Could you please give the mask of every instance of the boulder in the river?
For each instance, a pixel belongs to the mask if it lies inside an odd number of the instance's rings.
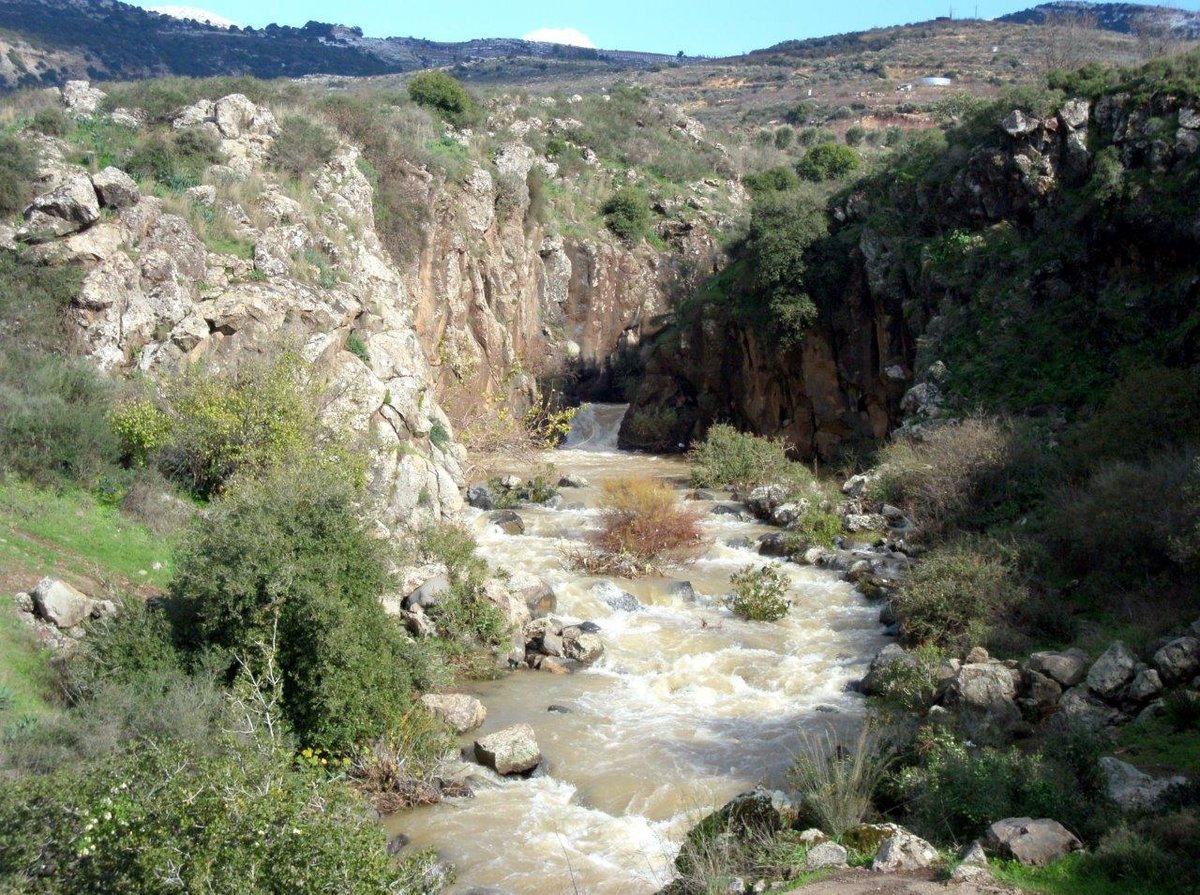
[[[641,609],[641,604],[635,596],[623,590],[613,583],[607,581],[598,583],[592,587],[592,592],[614,611],[633,612]]]
[[[486,485],[481,484],[477,484],[469,487],[467,491],[467,503],[474,508],[486,511],[494,510],[495,505],[495,498],[491,491]]]
[[[473,730],[481,726],[486,718],[486,708],[478,698],[465,694],[426,694],[421,697],[422,704],[434,715],[460,734]]]
[[[994,823],[988,828],[985,838],[985,848],[993,854],[1006,859],[1013,859],[1030,866],[1046,866],[1081,848],[1082,844],[1078,838],[1058,822],[1050,819],[1035,819],[1022,817],[1004,819]]]
[[[557,598],[552,586],[545,579],[528,571],[509,567],[503,570],[509,591],[524,603],[533,619],[539,619],[555,611],[557,604]]]
[[[564,638],[564,650],[567,657],[588,665],[597,660],[604,652],[603,641],[595,634],[579,632],[578,634]]]
[[[405,597],[402,608],[410,609],[416,605],[424,609],[428,609],[436,605],[452,589],[448,576],[444,574],[437,574],[427,580]]]
[[[511,509],[492,512],[488,517],[489,522],[497,526],[508,535],[521,535],[525,533],[525,525],[520,515]]]
[[[777,484],[769,484],[752,489],[745,499],[746,506],[754,515],[762,519],[770,519],[776,509],[787,501],[788,495],[788,490],[785,486]]]
[[[588,480],[582,476],[575,474],[566,474],[561,477],[557,485],[562,488],[583,488],[589,485]]]
[[[522,774],[533,770],[542,760],[542,755],[531,726],[527,724],[516,724],[476,740],[474,744],[475,756],[480,763],[502,775]]]

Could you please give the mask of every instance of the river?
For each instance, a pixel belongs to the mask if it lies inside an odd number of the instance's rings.
[[[770,528],[729,515],[709,514],[705,522],[712,545],[698,561],[671,571],[668,578],[611,581],[643,604],[638,611],[614,611],[595,588],[607,579],[579,575],[563,557],[564,548],[581,541],[597,519],[598,485],[606,479],[630,475],[653,475],[687,491],[687,465],[682,459],[617,451],[616,436],[624,406],[592,404],[582,410],[564,447],[545,456],[559,472],[585,476],[590,487],[563,490],[564,508],[521,507],[526,534],[507,536],[477,511],[468,511],[483,556],[494,565],[533,571],[554,585],[559,617],[571,621],[593,620],[600,626],[606,654],[593,666],[568,676],[526,670],[470,687],[488,708],[486,724],[462,742],[521,721],[532,725],[547,763],[532,779],[501,779],[487,772],[476,778],[476,795],[388,818],[388,830],[411,836],[415,847],[432,846],[457,866],[460,876],[452,891],[542,895],[569,893],[653,893],[668,882],[680,840],[700,816],[758,783],[781,787],[803,732],[856,723],[862,717],[862,698],[845,690],[884,642],[877,609],[833,573],[785,563],[792,585],[793,609],[777,623],[741,622],[720,605],[731,574],[746,566],[766,564],[752,543]],[[694,597],[677,585],[689,581]]]

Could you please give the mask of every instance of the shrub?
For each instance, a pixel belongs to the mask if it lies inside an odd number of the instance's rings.
[[[633,409],[622,422],[621,438],[628,446],[641,450],[665,452],[678,449],[681,421],[678,413],[674,408],[666,407],[655,410]]]
[[[295,178],[299,178],[306,174],[315,173],[330,160],[338,144],[336,138],[324,127],[305,116],[285,116],[280,123],[279,131],[272,145],[272,162],[279,169]]]
[[[28,125],[31,129],[47,136],[63,138],[72,130],[73,123],[61,109],[45,108],[37,111]]]
[[[790,460],[787,455],[787,444],[781,440],[740,432],[730,425],[716,424],[709,429],[704,441],[694,447],[689,454],[692,484],[697,487],[728,487],[742,494],[760,485],[778,483],[796,489],[812,484],[813,477],[807,468]]]
[[[88,483],[117,460],[118,444],[109,424],[110,389],[89,364],[53,355],[0,350],[0,468],[43,483],[67,478]]]
[[[419,663],[395,621],[384,614],[378,599],[390,583],[383,543],[374,537],[359,511],[360,492],[335,471],[310,467],[283,467],[262,480],[243,480],[189,528],[180,550],[171,594],[180,604],[180,628],[192,653],[217,647],[230,662],[252,663],[260,644],[275,644],[282,673],[285,715],[304,744],[339,752],[385,733],[403,716],[412,687],[423,683],[428,672]]]
[[[747,566],[731,577],[732,592],[727,598],[727,605],[734,614],[746,620],[772,622],[783,618],[790,610],[790,602],[787,596],[789,581],[786,576],[777,566],[769,565],[760,567]]]
[[[823,831],[834,837],[839,837],[853,826],[863,822],[872,808],[872,800],[881,783],[891,761],[891,752],[865,725],[856,739],[848,748],[827,732],[824,738],[806,737],[789,774],[789,778],[802,797],[804,810],[814,817]]]
[[[947,544],[933,549],[915,564],[894,598],[893,603],[903,636],[910,642],[931,644],[960,655],[975,645],[995,643],[997,627],[1030,599],[1028,591],[1017,579],[1012,563],[993,543],[962,541]]]
[[[673,489],[665,483],[647,478],[621,478],[607,481],[602,486],[600,529],[591,539],[593,546],[600,556],[619,563],[626,562],[633,568],[648,571],[667,561],[683,561],[693,558],[702,547],[704,541],[700,510],[681,505]]]
[[[99,764],[66,767],[54,774],[9,781],[0,791],[0,888],[49,892],[155,892],[172,878],[183,891],[270,893],[290,891],[334,891],[352,893],[413,891],[402,887],[415,883],[412,867],[394,867],[387,853],[385,836],[350,789],[318,773],[291,769],[286,756],[232,745],[210,754],[184,745],[159,744],[131,751]]]
[[[415,76],[409,81],[408,90],[410,98],[419,105],[435,110],[454,123],[462,125],[468,123],[478,114],[476,105],[464,85],[445,72],[436,70],[423,72]]]
[[[1114,881],[1126,881],[1143,885],[1179,881],[1178,871],[1174,869],[1172,857],[1155,843],[1147,840],[1126,824],[1122,824],[1104,835],[1086,862],[1086,869]]]
[[[606,227],[621,239],[629,243],[639,243],[646,234],[651,214],[649,201],[644,191],[634,186],[623,186],[605,201],[601,209]]]
[[[181,671],[180,658],[174,645],[171,624],[161,607],[151,608],[138,596],[127,595],[117,599],[117,614],[88,624],[85,638],[66,662],[68,688],[75,699],[86,698],[105,685],[124,686],[143,681],[162,681]]]
[[[856,147],[862,144],[867,136],[867,131],[862,125],[853,125],[845,132],[845,141],[847,146]]]
[[[1050,497],[1048,535],[1056,559],[1075,573],[1101,575],[1107,580],[1137,581],[1156,574],[1179,553],[1171,539],[1195,524],[1196,508],[1189,501],[1188,484],[1195,460],[1186,454],[1166,453],[1136,462],[1115,461],[1099,465],[1083,482],[1062,487]]]
[[[132,176],[151,179],[175,192],[198,185],[205,168],[222,159],[217,137],[205,131],[193,128],[170,134],[153,132],[136,146],[123,165]]]
[[[756,197],[763,194],[774,192],[784,192],[798,188],[800,184],[799,178],[791,167],[781,165],[759,172],[746,175],[743,179],[744,186]]]
[[[752,272],[750,292],[741,298],[736,309],[741,317],[756,327],[764,339],[786,347],[793,347],[801,343],[807,330],[817,320],[818,308],[807,293],[805,251],[828,231],[824,206],[810,195],[793,193],[766,193],[757,197],[752,208],[750,225],[745,245],[746,262]]]
[[[840,179],[859,168],[860,160],[858,153],[849,146],[840,146],[834,143],[822,143],[809,149],[796,167],[797,172],[802,179],[819,182]]]
[[[998,818],[1029,816],[1056,819],[1086,840],[1096,840],[1115,813],[1106,793],[1105,777],[1099,765],[1100,745],[1094,733],[1068,728],[1049,736],[1038,750],[1029,753],[973,747],[942,730],[932,731],[917,745],[921,763],[904,769],[899,776],[900,788],[906,799],[907,821],[917,832],[937,842],[956,844],[970,841]]]
[[[347,337],[346,349],[368,365],[370,364],[370,357],[368,348],[364,339],[359,335],[352,333]]]
[[[1093,417],[1080,425],[1072,440],[1072,448],[1094,463],[1105,458],[1137,462],[1160,450],[1200,445],[1200,378],[1195,370],[1151,368],[1136,370],[1119,383]]]
[[[7,217],[23,210],[34,194],[37,169],[37,159],[33,151],[21,140],[12,136],[0,136],[0,216]]]
[[[921,442],[896,441],[881,450],[881,476],[872,489],[872,497],[902,506],[932,540],[958,529],[978,530],[998,522],[1014,521],[1044,497],[1048,483],[1056,477],[1057,457],[1047,449],[1044,438],[1028,423],[989,417],[973,417],[951,426],[942,426],[926,433]]]
[[[144,466],[149,457],[167,445],[171,431],[171,422],[167,415],[160,410],[151,399],[140,398],[121,403],[112,411],[112,427],[119,441],[124,462],[136,467]]]
[[[298,354],[286,351],[271,361],[248,361],[232,371],[218,374],[192,369],[167,384],[164,411],[169,421],[170,436],[158,459],[163,470],[203,498],[218,493],[234,475],[261,475],[294,460],[340,470],[352,480],[362,477],[362,460],[352,451],[342,435],[326,427],[319,417],[322,390]]]
[[[78,294],[86,271],[79,265],[52,266],[32,263],[16,253],[0,250],[0,335],[9,346],[60,353],[71,343],[64,331],[64,315]]]
[[[350,759],[349,775],[359,790],[367,794],[382,813],[391,813],[405,808],[438,803],[443,794],[436,775],[447,755],[455,751],[455,738],[448,727],[419,704],[414,704],[390,733],[367,746],[356,749]]]

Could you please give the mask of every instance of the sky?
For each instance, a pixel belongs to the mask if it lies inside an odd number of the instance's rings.
[[[358,26],[370,37],[407,36],[454,42],[479,37],[524,37],[605,48],[717,56],[734,55],[789,40],[926,20],[951,12],[950,0],[907,0],[901,3],[840,0],[819,3],[808,0],[611,0],[604,2],[535,2],[531,0],[466,0],[402,3],[379,0],[342,0],[334,5],[325,0],[200,0],[187,6],[209,11],[217,17],[258,28],[271,23],[300,26],[311,20]],[[992,18],[1035,5],[1040,0],[958,0],[953,5],[954,16]],[[1176,0],[1174,8],[1200,10],[1200,0]],[[144,0],[138,5],[162,8],[164,0]]]

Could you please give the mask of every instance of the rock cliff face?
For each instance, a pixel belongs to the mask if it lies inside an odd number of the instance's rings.
[[[219,147],[223,161],[209,168],[201,185],[166,200],[143,194],[133,179],[114,167],[93,174],[67,161],[69,146],[40,136],[43,193],[30,206],[20,229],[0,228],[0,242],[26,244],[46,263],[81,263],[88,271],[70,314],[80,350],[106,372],[166,374],[197,362],[233,368],[245,357],[295,346],[328,384],[328,417],[371,440],[373,489],[382,502],[382,522],[392,528],[459,512],[464,454],[443,405],[467,410],[488,397],[520,407],[537,399],[541,380],[606,389],[612,359],[654,330],[696,271],[712,267],[717,251],[707,228],[676,221],[662,224],[670,251],[624,247],[610,238],[563,238],[529,216],[529,173],[536,166],[554,168],[519,138],[503,143],[494,160],[498,177],[477,163],[461,186],[452,186],[413,165],[407,178],[414,197],[431,210],[419,253],[400,263],[382,247],[373,217],[373,190],[356,147],[343,141],[306,187],[287,186],[268,163],[279,128],[272,113],[239,94],[180,109],[173,128],[205,132]],[[96,116],[104,93],[73,81],[62,102],[74,117]],[[216,219],[231,222],[232,232],[205,240],[199,230]],[[123,110],[127,122],[138,125],[138,112]]]
[[[661,448],[697,438],[714,421],[729,421],[760,433],[785,437],[803,457],[829,457],[854,441],[882,439],[904,414],[938,414],[947,386],[943,352],[958,350],[950,375],[971,368],[971,394],[988,396],[987,378],[1031,385],[1028,396],[1001,395],[1013,407],[1034,406],[1046,376],[1026,354],[1023,371],[988,369],[989,351],[1009,338],[1005,363],[1022,367],[1015,335],[1032,322],[1066,329],[1054,339],[1118,343],[1124,332],[1133,340],[1145,337],[1117,315],[1153,320],[1164,329],[1181,324],[1196,295],[1193,260],[1200,235],[1195,209],[1175,207],[1191,187],[1200,157],[1200,113],[1166,96],[1148,100],[1117,93],[1093,103],[1076,99],[1041,117],[1014,109],[972,147],[950,146],[943,166],[914,188],[870,180],[833,200],[831,241],[844,248],[836,283],[821,299],[819,317],[798,349],[784,351],[764,345],[762,332],[737,323],[728,306],[713,300],[680,319],[641,353],[643,373],[631,397],[632,409],[622,429],[623,446]],[[1196,352],[1195,337],[1182,334],[1179,352]],[[1099,299],[1113,293],[1114,305]]]

